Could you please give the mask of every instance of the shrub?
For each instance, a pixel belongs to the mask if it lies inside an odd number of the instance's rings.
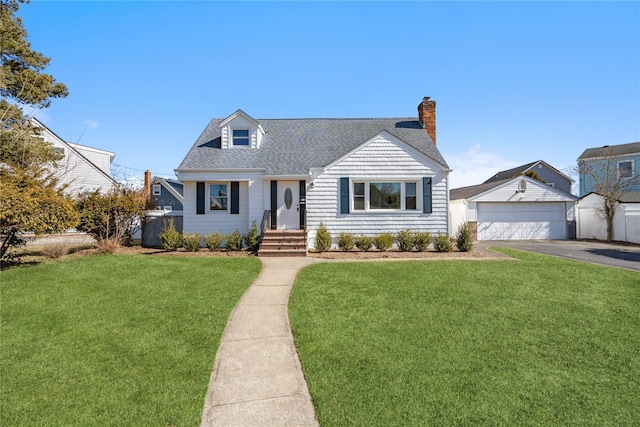
[[[163,249],[167,251],[176,251],[181,245],[181,237],[178,231],[176,230],[173,219],[171,219],[167,222],[166,222],[160,235],[161,240]]]
[[[433,239],[433,243],[434,249],[438,252],[450,252],[453,248],[453,239],[444,233],[438,232],[436,236],[435,235]]]
[[[234,251],[240,251],[242,248],[243,237],[239,230],[236,230],[226,236],[225,240],[226,242],[226,246],[227,250]]]
[[[353,249],[354,247],[354,237],[352,233],[345,232],[341,232],[338,237],[338,241],[337,243],[340,250],[345,251],[349,251]]]
[[[402,230],[397,233],[396,238],[397,243],[400,250],[405,252],[413,250],[415,240],[414,235],[409,229],[405,230]]]
[[[203,240],[207,248],[211,251],[218,251],[223,246],[224,240],[224,236],[220,233],[216,231],[204,236]]]
[[[321,223],[316,233],[315,242],[314,246],[317,251],[321,252],[325,252],[331,249],[332,243],[332,238],[331,234],[323,223]]]
[[[465,252],[473,250],[473,245],[471,231],[469,227],[467,222],[460,225],[456,234],[456,246],[460,252]]]
[[[378,250],[386,251],[392,247],[394,240],[394,236],[390,233],[386,232],[378,235],[374,237],[373,242],[375,246]]]
[[[261,239],[260,231],[255,220],[252,223],[251,227],[246,233],[244,237],[243,237],[245,245],[247,246],[250,251],[256,252],[259,248],[260,243]]]
[[[42,255],[52,259],[57,259],[65,255],[69,252],[69,247],[63,243],[54,243],[49,245],[45,245],[41,251]]]
[[[139,226],[145,215],[146,197],[143,191],[134,190],[122,187],[118,187],[105,194],[98,191],[82,194],[77,203],[77,209],[80,215],[80,222],[76,228],[92,235],[97,241],[115,239],[121,244],[127,243],[135,229]]]
[[[422,252],[427,250],[431,242],[432,238],[430,232],[415,232],[414,237],[414,245],[417,250]]]
[[[199,251],[201,244],[201,239],[199,233],[184,233],[182,237],[182,242],[183,246],[187,251],[191,252],[195,252]]]
[[[100,252],[105,253],[113,253],[117,251],[121,246],[120,241],[115,238],[110,238],[108,239],[102,239],[97,241],[97,247]]]
[[[373,241],[372,237],[364,235],[360,235],[355,238],[355,246],[359,249],[363,251],[368,251],[373,245]]]

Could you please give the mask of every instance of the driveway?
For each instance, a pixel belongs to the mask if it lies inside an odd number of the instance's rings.
[[[633,270],[640,271],[640,246],[588,241],[568,240],[564,241],[560,240],[531,240],[523,241],[487,241],[477,242],[477,244],[486,247],[505,247],[561,257]]]

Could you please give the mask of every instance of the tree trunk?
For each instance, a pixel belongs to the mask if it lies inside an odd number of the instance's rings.
[[[615,206],[606,205],[606,212],[605,210],[606,216],[605,214],[606,224],[607,242],[611,242],[613,239],[613,219],[615,212]]]

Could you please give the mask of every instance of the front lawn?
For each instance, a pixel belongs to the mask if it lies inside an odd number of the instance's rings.
[[[640,279],[639,273],[510,250],[503,251],[519,261],[462,261],[317,264],[304,270],[296,280],[289,305],[292,327],[319,420],[322,426],[492,425],[617,425],[635,425],[640,417]]]
[[[254,258],[177,257],[139,255],[104,255],[27,267],[15,268],[0,272],[2,329],[1,334],[1,424],[6,425],[148,425],[159,426],[198,425],[217,348],[231,310],[260,271],[260,261]]]

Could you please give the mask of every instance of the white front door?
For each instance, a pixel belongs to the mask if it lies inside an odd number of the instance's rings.
[[[299,181],[278,181],[277,185],[278,191],[277,201],[278,207],[278,214],[277,219],[278,229],[300,229],[299,212]]]

